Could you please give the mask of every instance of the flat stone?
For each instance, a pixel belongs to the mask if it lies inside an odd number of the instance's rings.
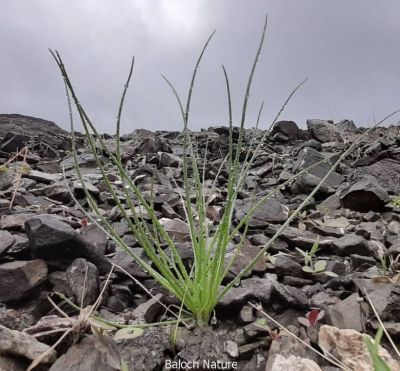
[[[340,238],[332,238],[332,251],[336,254],[340,256],[347,256],[352,254],[356,254],[368,256],[373,255],[369,247],[368,243],[363,237],[353,234],[348,234]]]
[[[79,343],[74,345],[51,366],[50,371],[103,371],[117,371],[121,370],[121,360],[115,342],[111,337],[103,335],[101,337],[94,335],[90,335],[83,338]]]
[[[23,177],[35,180],[36,181],[42,183],[50,183],[60,181],[64,178],[62,174],[46,173],[39,171],[35,170],[31,170],[27,173],[22,175],[24,176]]]
[[[17,261],[0,264],[0,302],[6,302],[14,300],[18,300],[29,294],[31,290],[43,282],[47,279],[47,266],[44,260],[39,259],[31,261]]]
[[[56,359],[56,352],[47,345],[38,341],[33,337],[25,333],[18,331],[9,329],[1,325],[0,326],[0,354],[4,355],[21,357],[32,361],[43,354],[45,352],[47,352],[41,363],[53,363]]]
[[[15,241],[15,237],[7,231],[4,231],[0,230],[0,256],[1,256],[6,253],[9,248],[13,245]]]
[[[256,210],[251,217],[249,221],[249,227],[260,228],[266,227],[271,223],[281,223],[287,220],[289,211],[288,207],[284,205],[274,198],[271,198],[262,203]],[[235,215],[237,220],[240,220],[244,218],[250,209],[254,206],[258,199],[249,198],[237,201],[235,207]]]
[[[288,307],[303,308],[303,309],[308,307],[308,298],[300,289],[278,283],[275,283],[273,292],[273,296],[278,300],[283,303],[287,305]]]
[[[353,294],[348,297],[342,301],[338,303],[333,306],[329,307],[328,312],[330,318],[333,326],[343,329],[343,328],[352,329],[356,330],[361,332],[365,330],[364,319],[363,321],[360,302],[360,298],[357,294]]]

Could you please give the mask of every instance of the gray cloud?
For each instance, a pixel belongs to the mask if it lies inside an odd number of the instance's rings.
[[[181,125],[177,104],[160,75],[164,74],[172,80],[183,96],[186,92],[193,65],[204,42],[213,29],[218,29],[200,69],[194,97],[191,126],[197,128],[226,123],[227,113],[225,90],[221,64],[226,65],[231,79],[236,121],[239,117],[245,83],[260,35],[265,12],[269,17],[268,34],[264,50],[259,64],[249,107],[248,126],[254,125],[259,105],[265,100],[264,127],[271,120],[290,91],[304,78],[310,79],[285,111],[283,118],[292,119],[302,126],[306,119],[314,117],[338,120],[352,118],[360,125],[365,125],[400,106],[399,92],[400,88],[400,23],[398,19],[400,4],[397,0],[272,0],[268,1],[210,0],[121,0],[117,1],[73,0],[65,1],[32,0],[4,2],[0,16],[0,42],[2,46],[0,57],[0,111],[4,113],[20,113],[53,120],[63,127],[68,128],[67,106],[61,78],[47,48],[57,48],[62,55],[81,99],[101,131],[113,131],[117,105],[133,53],[136,59],[134,74],[124,115],[123,130],[129,132],[136,128],[179,130]]]

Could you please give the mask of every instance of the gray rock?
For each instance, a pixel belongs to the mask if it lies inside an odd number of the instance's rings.
[[[63,176],[62,174],[55,174],[45,173],[40,171],[34,170],[30,170],[29,172],[25,173],[23,173],[23,177],[35,180],[36,181],[42,183],[50,183],[60,181],[62,180]]]
[[[66,273],[68,283],[75,297],[78,304],[84,307],[94,304],[99,294],[99,276],[98,271],[96,266],[82,258],[76,258],[69,267]]]
[[[182,163],[182,159],[175,155],[170,153],[163,152],[159,152],[158,155],[160,167],[179,167],[181,164]]]
[[[365,176],[372,176],[376,178],[379,182],[380,187],[381,187],[388,192],[392,192],[397,195],[399,189],[398,176],[400,172],[400,163],[393,159],[383,159],[373,164],[368,166],[359,167],[355,171],[353,177],[354,180],[357,180]]]
[[[0,137],[5,137],[8,132],[15,134],[20,134],[28,136],[30,138],[46,144],[55,149],[69,149],[71,144],[70,140],[68,140],[68,133],[60,128],[53,122],[37,118],[15,114],[0,114]],[[57,157],[53,150],[45,150],[43,154],[48,157]]]
[[[350,120],[344,119],[336,124],[337,128],[342,132],[345,131],[349,131],[353,132],[357,131],[357,127],[352,120]]]
[[[261,228],[269,225],[269,223],[281,223],[285,221],[288,217],[289,210],[288,207],[284,205],[274,198],[267,200],[260,205],[254,213],[250,219],[249,223],[249,227]],[[249,198],[237,201],[235,207],[235,215],[237,220],[243,219],[248,212],[254,205],[258,200],[253,198]]]
[[[333,326],[343,329],[344,328],[353,329],[361,332],[365,331],[365,322],[362,316],[362,312],[360,303],[362,299],[356,294],[352,294],[344,300],[328,308],[328,313],[330,318]]]
[[[322,179],[330,170],[334,162],[333,160],[329,160],[327,155],[315,149],[307,147],[299,151],[295,164],[293,166],[293,173],[296,173],[313,165],[315,165],[308,172]],[[332,187],[337,187],[342,181],[342,176],[335,171],[331,173],[327,179],[326,184]],[[323,162],[317,165],[315,164],[327,158],[326,162]]]
[[[89,241],[81,237],[73,228],[59,220],[55,215],[38,215],[26,221],[25,226],[31,249],[34,256],[46,259],[73,259],[79,257],[84,257],[96,265],[99,269],[101,273],[107,273],[111,267],[110,263],[101,252],[97,251],[96,247]]]
[[[17,151],[22,149],[29,140],[29,136],[18,134],[12,133],[10,132],[6,134],[6,135],[0,142],[0,151],[6,152],[9,153],[17,152]]]
[[[400,288],[392,283],[375,282],[374,280],[364,279],[353,279],[362,296],[365,288],[378,314],[383,321],[400,322]]]
[[[375,211],[381,209],[390,199],[386,190],[380,186],[377,180],[372,177],[365,177],[352,184],[346,189],[340,193],[340,201],[342,206],[349,209],[362,212]]]
[[[278,276],[288,276],[286,275],[303,278],[304,277],[304,273],[302,269],[302,265],[298,263],[289,257],[284,255],[278,255],[275,261],[275,270]]]
[[[293,140],[297,139],[298,135],[299,129],[296,123],[292,121],[279,121],[277,122],[276,122],[272,130],[272,135],[274,135],[278,133],[284,134],[288,139],[289,140]]]
[[[31,261],[16,261],[0,264],[0,302],[6,302],[14,300],[18,300],[24,297],[30,293],[32,289],[44,282],[47,278],[47,266],[44,260],[39,259]]]
[[[332,251],[336,254],[340,256],[347,256],[353,254],[357,254],[367,256],[373,255],[369,247],[368,243],[363,237],[353,234],[348,234],[340,238],[332,238]]]
[[[122,340],[117,340],[117,347],[121,355],[122,360],[127,366],[128,370],[145,371],[161,369],[165,361],[165,353],[171,350],[170,338],[166,332],[164,327],[156,327],[154,328],[146,329],[142,335],[135,338]]]
[[[280,357],[284,357],[286,359],[291,356],[293,356],[312,361],[316,360],[315,354],[309,350],[306,346],[302,344],[285,331],[282,331],[277,339],[273,340],[269,351],[269,355],[266,368],[266,371],[291,370],[303,370],[299,368],[280,368],[282,369],[277,368],[278,360],[280,365],[283,361],[279,361],[279,356]],[[304,368],[304,370],[317,370],[319,369],[315,368]]]
[[[143,303],[138,306],[132,311],[130,315],[135,319],[141,319],[145,321],[145,323],[150,323],[155,320],[159,313],[162,308],[161,301],[163,296],[160,292],[153,297],[144,303]]]
[[[240,287],[234,287],[225,294],[222,298],[218,304],[224,307],[239,307],[249,300],[258,300],[266,304],[270,303],[273,289],[274,286],[277,281],[277,277],[272,274],[267,274],[265,278],[253,277],[248,279],[242,280]]]
[[[0,256],[1,256],[6,253],[9,248],[13,245],[15,241],[15,237],[7,231],[4,231],[0,230]]]
[[[50,371],[117,371],[121,370],[121,360],[115,343],[113,339],[104,335],[99,336],[95,335],[91,335],[83,338],[79,343],[74,345],[51,366]]]
[[[273,296],[277,298],[281,302],[290,307],[301,308],[307,308],[309,302],[308,298],[300,289],[278,283],[275,283],[273,292]]]
[[[330,142],[338,142],[343,141],[339,128],[332,123],[326,121],[315,119],[311,119],[306,122],[308,130],[310,131],[313,137],[323,143]]]
[[[25,333],[14,330],[11,330],[1,325],[0,326],[0,355],[17,356],[32,361],[43,354],[45,352],[47,352],[41,363],[53,363],[56,358],[56,352],[47,345],[38,341],[33,337]]]

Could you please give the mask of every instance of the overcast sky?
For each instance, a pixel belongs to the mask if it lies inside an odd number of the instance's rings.
[[[195,129],[227,123],[226,96],[221,64],[225,65],[231,78],[235,118],[238,119],[246,81],[260,36],[265,13],[269,18],[266,42],[256,74],[249,109],[247,125],[253,126],[261,100],[266,102],[261,126],[266,127],[292,89],[305,78],[310,79],[284,112],[283,118],[293,120],[303,127],[307,118],[320,118],[338,121],[348,117],[360,125],[372,123],[374,115],[378,118],[400,107],[400,0],[130,0],[17,0],[2,2],[0,16],[0,113],[20,113],[54,121],[63,128],[68,128],[68,114],[63,84],[57,67],[47,48],[59,49],[83,104],[101,131],[112,132],[122,87],[128,71],[131,55],[135,55],[136,62],[123,118],[123,132],[130,132],[137,128],[157,130],[180,130],[182,126],[177,105],[161,75],[165,74],[174,83],[181,94],[186,93],[193,66],[205,40],[213,30],[217,31],[201,65],[194,95],[190,126]]]

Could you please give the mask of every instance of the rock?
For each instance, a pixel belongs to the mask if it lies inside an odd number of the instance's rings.
[[[400,288],[394,284],[374,281],[375,280],[357,278],[353,280],[362,295],[364,294],[364,290],[366,290],[378,314],[383,321],[396,322],[400,322]]]
[[[147,155],[156,154],[159,152],[171,152],[170,146],[169,146],[165,140],[159,137],[158,137],[148,136],[150,137],[146,137],[135,147],[135,152],[143,155]]]
[[[1,151],[9,153],[17,152],[17,151],[22,149],[29,140],[29,136],[19,134],[15,134],[10,132],[6,134],[6,135],[0,142],[0,151]]]
[[[273,340],[269,351],[269,355],[266,367],[266,371],[277,371],[286,370],[286,368],[277,369],[279,363],[283,362],[282,358],[288,358],[291,356],[297,358],[304,359],[308,360],[312,362],[316,359],[315,354],[313,353],[301,343],[285,331],[281,331],[278,338],[275,340]],[[314,370],[314,368],[309,369],[305,367],[305,370]],[[292,369],[297,371],[299,369]],[[292,364],[290,362],[289,366]]]
[[[6,302],[14,300],[18,300],[24,297],[30,293],[32,289],[44,282],[47,278],[47,266],[44,260],[39,259],[31,261],[16,261],[0,264],[0,302]]]
[[[327,155],[313,148],[307,147],[299,151],[295,164],[293,166],[293,173],[295,174],[302,170],[310,167],[314,165],[308,172],[322,179],[330,170],[334,162],[333,160],[329,160]],[[342,180],[342,176],[335,171],[328,176],[328,177],[325,183],[331,187],[336,187],[341,184]],[[326,161],[321,163],[317,165],[316,164],[324,159],[328,159]]]
[[[289,307],[301,308],[303,309],[308,307],[308,298],[300,289],[278,283],[275,283],[273,292],[273,296],[278,300],[284,304]]]
[[[50,273],[48,278],[49,282],[53,285],[53,291],[62,293],[68,297],[72,297],[74,293],[72,291],[70,286],[69,285],[67,277],[67,273],[62,271],[55,271]]]
[[[102,255],[106,253],[108,241],[108,237],[106,233],[98,226],[95,224],[91,224],[87,226],[82,228],[81,227],[80,234],[84,240],[89,241],[90,241],[93,246],[98,253]]]
[[[309,119],[306,123],[308,129],[311,133],[313,137],[323,143],[330,142],[339,142],[343,141],[340,131],[337,126],[329,122],[321,120],[313,119]]]
[[[20,134],[28,136],[33,141],[39,142],[47,144],[51,148],[46,148],[42,153],[47,157],[53,158],[56,157],[55,149],[69,149],[71,144],[70,140],[68,140],[69,133],[68,133],[60,128],[53,122],[37,118],[15,114],[0,114],[0,137],[5,137],[9,131],[14,134]]]
[[[188,224],[183,221],[179,219],[171,219],[163,218],[159,220],[160,224],[164,227],[164,229],[168,234],[174,241],[183,243],[184,242],[190,241],[190,233]]]
[[[369,247],[368,243],[363,237],[353,234],[347,234],[340,238],[332,238],[332,251],[336,254],[340,256],[347,256],[353,254],[357,254],[367,256],[373,255]]]
[[[236,248],[229,252],[229,250],[225,256],[225,264],[227,264],[234,258],[234,262],[229,271],[235,276],[242,272],[254,258],[258,255],[260,251],[259,247],[255,247],[248,244],[243,244],[238,253]],[[267,268],[267,264],[265,256],[261,255],[256,262],[249,272],[246,272],[245,276],[249,276],[252,272],[255,273],[261,273],[265,272]]]
[[[312,232],[308,231],[304,231],[300,229],[293,227],[288,227],[281,233],[280,238],[287,242],[290,246],[297,247],[304,249],[310,249],[318,237],[318,235]],[[333,238],[331,237],[329,237],[319,239],[319,245],[321,248],[325,248],[329,249],[331,247]],[[276,232],[278,228],[270,225],[269,228],[265,233],[272,235]]]
[[[318,344],[326,355],[330,354],[334,354],[337,359],[342,362],[348,367],[353,370],[366,371],[374,371],[374,369],[370,355],[364,339],[367,335],[351,329],[343,329],[341,330],[335,327],[324,325],[320,328]],[[391,370],[396,371],[400,370],[400,366],[392,357],[387,350],[380,346],[379,349],[379,354],[389,366]]]
[[[121,370],[121,360],[115,343],[113,339],[104,335],[91,335],[83,338],[79,343],[74,345],[51,366],[50,371],[115,371]]]
[[[321,182],[321,178],[318,177],[312,174],[302,174],[295,179],[291,186],[291,190],[293,194],[299,194],[303,193],[308,194]],[[319,195],[319,199],[323,198],[336,192],[334,189],[325,183],[320,186],[320,187],[317,193],[317,198]]]
[[[291,259],[287,256],[283,255],[278,255],[275,261],[275,270],[278,276],[289,276],[300,277],[300,278],[304,277],[304,273],[302,269],[302,265]]]
[[[400,164],[398,161],[391,159],[383,159],[373,164],[368,166],[359,167],[355,170],[353,175],[353,179],[356,180],[366,176],[371,176],[376,178],[379,182],[380,187],[381,187],[388,192],[398,193],[398,175],[400,172]]]
[[[77,303],[83,307],[94,304],[99,294],[99,276],[98,271],[96,266],[82,258],[76,258],[71,264],[66,272],[67,276],[67,280],[70,287],[76,299]]]
[[[18,371],[26,371],[28,367],[30,362],[27,361],[19,358],[15,358],[8,356],[0,355],[0,370],[9,371],[7,370]]]
[[[22,176],[26,178],[32,179],[38,182],[43,183],[50,183],[60,181],[64,178],[62,174],[54,174],[46,173],[39,171],[35,170],[31,170],[28,172],[23,174]]]
[[[126,271],[131,275],[135,277],[147,278],[150,277],[148,273],[144,271],[142,267],[135,261],[135,259],[124,250],[120,249],[117,249],[115,255],[113,259],[114,264],[122,268]],[[131,251],[139,257],[149,263],[150,263],[150,259],[145,254],[142,248],[132,248]]]
[[[111,267],[110,263],[103,254],[97,251],[95,246],[88,241],[82,238],[75,230],[52,215],[38,215],[26,221],[25,227],[33,255],[45,259],[73,259],[79,257],[85,258],[95,264],[99,269],[101,273],[107,273]]]
[[[350,187],[340,193],[340,201],[342,206],[349,209],[362,212],[375,211],[380,210],[390,199],[387,191],[380,186],[375,178],[371,177],[366,177],[350,185]]]
[[[297,139],[298,135],[299,129],[296,123],[292,121],[280,121],[276,122],[272,129],[272,130],[271,134],[274,135],[278,133],[281,133],[285,135],[290,141],[293,140]]]
[[[179,157],[173,154],[164,152],[159,152],[158,155],[160,167],[178,167],[181,165],[182,161],[183,160]]]
[[[353,132],[357,131],[357,127],[352,120],[350,120],[344,119],[336,124],[337,128],[342,132],[345,131],[349,131]]]
[[[21,357],[32,361],[43,354],[45,352],[47,352],[41,363],[53,363],[56,358],[56,352],[47,345],[40,342],[30,335],[15,330],[11,330],[1,325],[0,326],[0,355]]]
[[[231,309],[240,307],[249,300],[258,300],[266,304],[270,304],[272,292],[277,279],[276,275],[272,274],[267,274],[265,278],[254,277],[242,280],[240,287],[234,287],[225,294],[221,299],[218,305],[224,307],[228,307]]]
[[[26,221],[31,218],[35,214],[29,213],[18,213],[14,214],[4,215],[0,217],[0,229],[7,230],[22,230]]]
[[[334,305],[329,307],[328,312],[330,318],[333,326],[343,329],[353,329],[361,332],[365,330],[364,320],[363,320],[360,302],[362,299],[356,294],[352,294],[344,300]]]
[[[143,303],[138,306],[131,312],[131,316],[135,319],[144,319],[145,323],[149,323],[153,322],[159,313],[162,308],[161,301],[163,296],[160,292],[153,297],[144,303]]]
[[[352,271],[363,271],[375,265],[376,263],[375,259],[371,257],[367,256],[363,256],[358,254],[352,254],[350,257],[350,262]]]
[[[193,331],[183,342],[181,349],[177,355],[182,361],[192,361],[197,362],[201,365],[207,364],[214,365],[218,362],[225,365],[230,364],[230,368],[225,366],[225,369],[233,368],[232,363],[236,359],[227,352],[233,345],[227,342],[232,342],[228,334],[223,331],[216,331],[211,328],[201,328]],[[219,368],[213,366],[203,368],[215,369]]]
[[[166,327],[156,327],[154,328],[146,329],[142,335],[134,338],[117,341],[117,347],[121,355],[122,360],[127,366],[127,370],[145,371],[161,369],[165,361],[165,354],[171,350],[170,339],[164,328]]]
[[[7,252],[8,249],[13,245],[15,241],[15,237],[8,232],[9,231],[4,231],[0,230],[0,257]]]
[[[288,217],[289,210],[288,207],[282,204],[277,200],[275,198],[271,198],[262,203],[255,211],[250,219],[249,223],[249,227],[260,228],[266,227],[271,223],[281,223],[285,221]],[[255,204],[259,199],[248,198],[246,199],[237,201],[235,207],[235,216],[237,220],[243,219],[248,212]]]
[[[287,357],[282,356],[279,354],[277,354],[273,362],[268,366],[267,365],[266,371],[283,371],[281,370],[290,371],[322,371],[322,369],[312,360],[306,358],[302,358],[291,355]]]

